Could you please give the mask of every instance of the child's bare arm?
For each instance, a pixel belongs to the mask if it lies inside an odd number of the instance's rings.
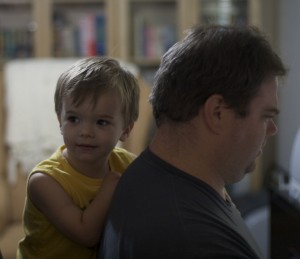
[[[103,227],[109,206],[116,186],[120,177],[120,174],[113,172],[109,172],[105,177],[101,189],[89,206],[83,211],[77,206],[63,189],[54,179],[47,175],[42,173],[34,173],[29,180],[28,187],[28,194],[31,200],[42,212],[56,228],[69,238],[86,246],[94,246],[99,240]]]

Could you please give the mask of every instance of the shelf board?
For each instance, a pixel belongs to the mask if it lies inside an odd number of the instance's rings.
[[[132,61],[133,63],[138,65],[142,67],[155,67],[159,66],[160,62],[160,59],[158,58],[153,59],[141,58],[132,58]]]
[[[31,2],[31,0],[0,0],[0,5],[13,5],[11,6],[15,5],[26,4],[30,4]]]
[[[160,3],[158,4],[169,3],[176,3],[177,0],[130,0],[130,4],[135,3],[149,3],[153,4],[153,3],[157,4]]]
[[[53,4],[71,4],[69,5],[76,4],[102,4],[106,1],[104,0],[52,0]]]

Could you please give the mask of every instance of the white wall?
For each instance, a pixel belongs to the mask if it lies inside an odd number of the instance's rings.
[[[290,162],[291,151],[294,139],[299,126],[300,126],[300,0],[279,0],[278,21],[278,25],[279,47],[280,55],[289,69],[288,75],[283,82],[279,94],[280,114],[278,120],[278,125],[279,131],[276,139],[277,143],[276,152],[276,163],[288,172],[290,168],[289,164]]]

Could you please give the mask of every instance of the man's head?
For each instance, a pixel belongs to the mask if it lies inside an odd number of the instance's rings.
[[[266,39],[256,28],[250,27],[219,26],[215,25],[206,27],[196,27],[189,31],[188,35],[169,49],[162,59],[160,67],[155,77],[155,84],[150,98],[153,108],[153,112],[158,126],[166,120],[177,122],[183,122],[188,121],[196,116],[202,106],[211,95],[218,94],[222,96],[229,108],[233,109],[239,116],[243,117],[247,115],[250,101],[257,95],[264,80],[270,76],[284,75],[286,72],[285,67]]]

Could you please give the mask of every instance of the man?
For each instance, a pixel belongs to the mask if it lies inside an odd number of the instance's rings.
[[[185,38],[171,47],[163,57],[160,67],[156,75],[154,87],[150,98],[157,127],[156,132],[150,145],[133,163],[121,178],[115,194],[98,258],[211,258],[262,258],[262,254],[250,234],[238,211],[226,191],[225,186],[239,181],[248,173],[254,170],[256,158],[261,154],[268,137],[273,135],[278,131],[273,119],[279,113],[277,99],[278,76],[282,76],[287,72],[280,59],[260,32],[256,28],[225,26],[194,27]]]

